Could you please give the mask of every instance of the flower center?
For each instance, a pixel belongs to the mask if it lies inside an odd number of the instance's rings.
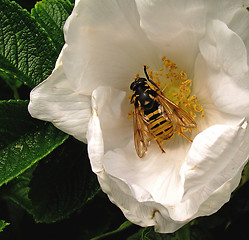
[[[130,89],[134,92],[130,97],[130,103],[134,104],[134,108],[127,117],[133,116],[134,124],[134,142],[137,153],[140,158],[143,157],[150,142],[151,135],[157,143],[163,153],[165,152],[162,146],[165,140],[169,140],[176,134],[181,135],[191,142],[193,140],[183,133],[198,128],[195,119],[199,113],[203,119],[204,117],[204,111],[196,96],[191,95],[191,86],[192,80],[187,78],[187,74],[183,71],[179,71],[177,66],[174,62],[163,57],[162,59],[163,63],[159,71],[147,71],[147,66],[144,66],[144,71],[145,77],[140,77],[138,73],[135,79],[131,84]]]
[[[200,103],[198,102],[197,97],[191,94],[191,90],[192,80],[188,78],[184,70],[179,70],[177,65],[171,60],[166,59],[166,57],[162,57],[163,67],[158,70],[160,71],[148,71],[148,74],[151,80],[155,82],[159,87],[164,95],[166,97],[172,101],[191,115],[194,120],[199,114],[204,119],[204,111]]]

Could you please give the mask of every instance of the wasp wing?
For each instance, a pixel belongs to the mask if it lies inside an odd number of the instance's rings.
[[[193,118],[186,112],[174,103],[168,99],[169,98],[164,97],[162,93],[158,92],[156,99],[158,102],[163,108],[166,114],[165,118],[169,118],[177,127],[194,128],[198,127],[197,126],[197,125]]]
[[[139,157],[142,158],[146,152],[147,150],[147,148],[150,142],[150,132],[147,125],[146,121],[142,115],[141,116],[141,111],[136,107],[135,107],[133,112],[133,116],[134,134],[134,143],[136,151]]]

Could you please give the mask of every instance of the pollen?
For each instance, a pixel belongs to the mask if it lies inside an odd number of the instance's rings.
[[[189,78],[184,70],[179,69],[175,62],[164,57],[162,59],[162,67],[157,71],[153,71],[149,69],[148,70],[149,77],[157,84],[165,96],[191,115],[195,120],[197,117],[204,118],[204,111],[202,106],[195,95],[192,94],[192,79]]]

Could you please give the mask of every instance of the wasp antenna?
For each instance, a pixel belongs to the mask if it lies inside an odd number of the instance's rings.
[[[147,80],[151,81],[150,80],[147,72],[147,67],[148,66],[144,65],[144,72],[146,76]]]
[[[148,66],[144,65],[144,72],[148,81],[152,84],[158,89],[160,88],[149,78],[147,71],[147,67]]]

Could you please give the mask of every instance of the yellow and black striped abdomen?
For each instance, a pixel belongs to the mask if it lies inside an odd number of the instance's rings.
[[[166,119],[165,118],[159,111],[158,109],[148,114],[146,114],[146,118],[148,119],[148,126],[150,130],[151,134],[152,134],[156,141],[161,142],[165,140],[168,140],[172,138],[174,133],[174,128],[172,122]]]

